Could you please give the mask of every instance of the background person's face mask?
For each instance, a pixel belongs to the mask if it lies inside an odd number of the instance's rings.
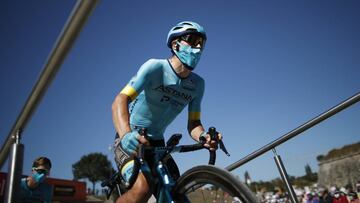
[[[39,184],[43,182],[44,182],[46,175],[45,174],[41,174],[36,172],[31,176],[34,178],[35,182]]]

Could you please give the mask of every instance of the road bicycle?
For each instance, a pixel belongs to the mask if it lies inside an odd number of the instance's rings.
[[[180,152],[189,152],[206,148],[202,145],[206,142],[203,138],[200,143],[189,145],[182,145],[178,146],[180,140],[182,136],[181,134],[173,134],[163,147],[156,147],[140,145],[138,152],[137,160],[135,166],[143,172],[148,181],[155,181],[156,189],[154,195],[157,199],[157,203],[168,203],[172,202],[176,203],[191,202],[227,202],[256,203],[260,201],[257,198],[249,189],[249,188],[229,172],[214,165],[216,159],[216,155],[215,151],[210,151],[209,165],[201,165],[193,167],[184,173],[176,180],[173,179],[164,161],[171,153]],[[119,172],[116,172],[110,179],[103,182],[101,187],[108,187],[108,192],[107,197],[109,197],[114,190],[120,195],[124,193],[124,182]],[[212,140],[216,140],[221,150],[229,155],[222,140],[217,140],[217,133],[215,128],[211,127],[208,132]],[[150,154],[154,159],[154,166],[149,170],[148,164],[144,158],[144,154]],[[147,136],[146,129],[139,130],[139,135]]]

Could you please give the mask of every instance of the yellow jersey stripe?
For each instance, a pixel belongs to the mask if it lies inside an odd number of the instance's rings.
[[[189,112],[189,120],[200,120],[200,114],[201,116],[200,112]]]
[[[134,88],[129,85],[126,85],[122,90],[120,93],[122,93],[130,97],[132,101],[133,100],[138,96],[138,94]]]
[[[122,168],[121,173],[126,173],[124,172],[128,169],[126,168],[130,166],[130,165],[134,165],[134,160],[130,160],[132,161],[128,161]]]

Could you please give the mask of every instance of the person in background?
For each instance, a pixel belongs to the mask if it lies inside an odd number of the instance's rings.
[[[32,166],[32,175],[21,179],[21,203],[32,203],[39,202],[50,203],[53,195],[53,190],[52,186],[47,183],[46,178],[49,176],[52,165],[50,159],[46,157],[40,157],[35,159]]]
[[[339,191],[335,191],[334,195],[333,196],[333,203],[349,203],[349,202],[346,196],[343,192]]]
[[[320,191],[319,194],[320,198],[319,199],[319,203],[332,203],[332,197],[328,190],[329,189],[324,189]]]
[[[348,193],[348,196],[347,194],[350,203],[360,203],[360,199],[358,198],[358,194],[355,192],[352,191]]]
[[[315,193],[308,192],[306,195],[306,203],[319,203],[319,199]]]

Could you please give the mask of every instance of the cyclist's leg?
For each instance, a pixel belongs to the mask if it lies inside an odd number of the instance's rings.
[[[149,185],[143,173],[139,172],[138,176],[137,176],[135,181],[134,184],[127,189],[126,188],[125,184],[121,183],[119,183],[124,190],[125,193],[122,194],[120,198],[118,198],[116,202],[147,202],[147,201],[150,197],[152,193],[151,193]],[[131,161],[131,156],[125,152],[121,146],[119,137],[116,137],[114,146],[115,160],[117,166],[121,177],[124,178],[121,173],[122,173],[121,170],[123,166],[127,168],[129,168],[129,172],[133,170],[131,165],[124,166],[129,162],[129,158]],[[130,172],[129,174],[131,176],[132,176]],[[129,181],[128,179],[125,181]]]
[[[175,182],[180,176],[180,172],[178,167],[175,161],[172,157],[173,156],[169,155],[164,159],[165,164],[167,167],[171,176]]]
[[[142,203],[142,202],[146,203],[150,197],[151,197],[152,193],[146,179],[144,175],[140,172],[133,186],[125,193],[120,197],[117,199],[116,203],[128,203],[137,202]]]

